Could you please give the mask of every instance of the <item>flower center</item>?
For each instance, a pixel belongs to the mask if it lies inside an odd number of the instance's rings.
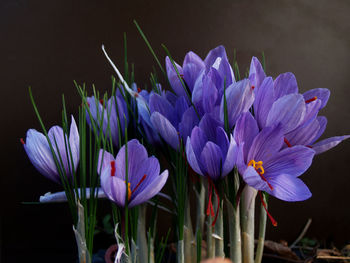
[[[305,101],[305,103],[309,103],[316,100],[317,98],[317,96],[313,96],[315,97],[309,99]]]
[[[262,179],[263,180],[267,183],[270,189],[273,190],[273,187],[272,186],[263,175],[265,173],[264,169],[262,165],[263,165],[263,162],[261,161],[256,162],[255,160],[251,160],[250,162],[249,160],[248,166],[252,166],[260,176]]]
[[[147,175],[145,173],[142,178],[140,180],[136,186],[132,191],[131,188],[130,182],[128,182],[128,201],[130,201],[132,194],[138,189],[142,182],[146,179]],[[124,182],[126,183],[125,180]]]

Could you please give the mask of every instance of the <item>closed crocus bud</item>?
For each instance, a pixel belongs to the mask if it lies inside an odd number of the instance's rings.
[[[79,160],[79,133],[74,119],[72,115],[71,122],[69,139],[60,126],[53,126],[48,132],[48,136],[55,153],[58,162],[62,170],[69,178],[76,171]],[[44,134],[41,133],[34,129],[28,129],[25,142],[22,138],[21,141],[28,156],[31,162],[42,175],[57,183],[61,183],[59,172],[57,169],[55,161],[50,148],[49,143]],[[68,149],[68,154],[66,150],[66,149]],[[63,137],[66,136],[66,139]]]

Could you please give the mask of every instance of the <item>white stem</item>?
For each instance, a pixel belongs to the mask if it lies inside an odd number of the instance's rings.
[[[223,206],[223,201],[222,199],[220,203],[218,208],[217,206],[217,200],[215,200],[215,210],[219,208],[217,220],[215,224],[214,230],[215,246],[215,257],[219,257],[223,258],[225,257],[224,248],[224,239],[223,220],[223,210],[222,212]],[[217,197],[214,198],[217,199]]]
[[[230,253],[230,257],[231,261],[237,263],[241,263],[242,261],[241,239],[240,217],[239,204],[235,209],[234,207],[228,199],[226,199],[227,210],[228,214],[229,228]]]
[[[255,199],[257,194],[257,190],[247,185],[246,185],[242,193],[241,202],[241,214],[242,236],[242,240],[243,244],[242,245],[243,263],[254,263],[254,225],[255,203]]]

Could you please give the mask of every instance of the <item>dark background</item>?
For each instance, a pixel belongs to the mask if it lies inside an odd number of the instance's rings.
[[[275,77],[280,73],[290,71],[296,74],[300,91],[321,87],[331,89],[331,99],[322,114],[328,117],[328,128],[323,136],[328,137],[350,133],[350,105],[349,101],[350,75],[350,2],[330,0],[279,1],[77,1],[52,0],[48,1],[0,0],[0,18],[1,134],[1,226],[0,230],[2,262],[19,262],[23,260],[42,262],[73,262],[76,257],[75,246],[68,209],[63,205],[22,205],[21,201],[37,201],[41,194],[61,189],[43,177],[32,167],[19,140],[29,128],[40,128],[29,100],[27,89],[30,85],[47,128],[60,122],[61,94],[65,93],[69,112],[75,114],[80,101],[72,81],[85,82],[90,86],[93,82],[100,91],[110,90],[112,70],[101,52],[102,42],[117,65],[122,69],[123,53],[123,32],[127,32],[129,61],[135,63],[136,82],[140,84],[149,83],[149,73],[156,64],[132,22],[136,18],[163,62],[165,56],[159,44],[165,43],[179,65],[187,52],[192,50],[204,58],[209,50],[220,44],[224,45],[231,59],[235,47],[242,72],[249,64],[252,55],[258,56],[265,50],[268,73]],[[301,203],[287,203],[271,198],[270,211],[279,223],[277,229],[268,225],[267,239],[285,239],[292,243],[309,217],[313,222],[307,234],[308,237],[331,241],[340,247],[350,240],[349,179],[350,143],[345,142],[334,149],[315,158],[313,165],[302,177],[313,193],[313,198]]]

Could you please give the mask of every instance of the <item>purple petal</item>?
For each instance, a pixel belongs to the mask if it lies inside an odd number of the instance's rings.
[[[199,120],[193,107],[189,107],[191,108],[188,108],[184,114],[183,114],[181,122],[179,124],[179,130],[180,134],[184,141],[189,135],[190,137],[192,130],[194,127],[194,126],[198,125]]]
[[[174,125],[177,123],[177,115],[176,115],[174,107],[165,99],[159,95],[155,93],[150,96],[149,106],[151,115],[155,112],[158,112],[167,119]]]
[[[200,168],[199,161],[196,156],[196,154],[195,154],[192,146],[190,137],[187,138],[186,147],[186,152],[187,160],[192,169],[198,174],[204,176],[204,174],[201,170]]]
[[[171,61],[167,55],[166,60],[166,69],[168,78],[172,88],[174,91],[178,96],[186,96],[186,93],[177,73]],[[178,73],[179,71],[180,76],[183,75],[183,71],[181,67],[175,62],[174,62],[176,66]]]
[[[206,171],[205,170],[205,175],[210,177],[213,181],[219,179],[222,174],[223,157],[222,154],[220,147],[214,143],[209,141],[205,145],[201,154],[200,160]]]
[[[106,195],[111,201],[115,202],[118,206],[123,207],[125,206],[126,189],[126,185],[123,179],[119,177],[118,177],[117,173],[115,176],[111,176],[111,167],[107,166],[102,172],[100,179],[101,183],[101,187]]]
[[[144,160],[148,158],[148,154],[144,146],[138,142],[139,141],[135,139],[128,141],[127,145],[128,171],[128,177],[132,178],[132,175],[136,174],[139,166]],[[118,177],[124,180],[125,180],[125,156],[126,158],[125,144],[119,151],[116,157],[116,173]]]
[[[199,124],[200,129],[205,133],[208,139],[209,140],[214,142],[216,141],[217,131],[217,127],[223,126],[222,125],[222,124],[213,118],[212,118],[210,114],[205,114],[202,118]]]
[[[192,92],[193,89],[196,81],[199,76],[201,71],[204,69],[205,65],[203,61],[198,55],[191,51],[186,54],[183,65],[183,68],[184,78],[191,92]]]
[[[217,58],[223,58],[227,59],[226,51],[225,50],[224,46],[221,45],[211,50],[208,54],[204,61],[205,65],[209,67],[214,66],[212,65],[216,62]]]
[[[273,186],[273,190],[267,188],[267,192],[272,195],[279,199],[290,202],[299,201],[303,201],[311,197],[312,195],[310,191],[306,185],[300,179],[290,175],[286,174],[282,174],[280,175],[269,179],[269,183]]]
[[[138,195],[133,198],[129,204],[129,207],[133,207],[139,204],[146,202],[157,194],[158,194],[165,184],[167,180],[168,176],[168,170],[166,170],[161,174],[151,183],[145,188]]]
[[[218,78],[220,78],[220,77],[215,69],[211,68],[208,73],[203,79],[203,90],[202,103],[204,112],[208,113],[212,112],[214,108],[219,95],[218,92],[218,87],[216,84]]]
[[[265,127],[266,121],[269,111],[270,111],[275,100],[273,81],[272,77],[268,77],[263,80],[263,81],[259,88],[259,89],[256,90],[255,94],[254,109],[255,117],[261,129]]]
[[[300,124],[304,117],[305,113],[305,103],[302,95],[298,94],[290,94],[282,97],[275,101],[268,115],[266,122],[266,126],[272,126],[279,123],[281,124],[283,132],[287,133],[293,130]]]
[[[181,120],[184,113],[189,107],[185,97],[183,96],[182,96],[178,98],[175,105],[175,111],[174,111],[177,116],[177,120]]]
[[[276,101],[277,99],[289,94],[296,93],[298,93],[298,88],[296,79],[293,73],[288,72],[286,73],[281,74],[275,79],[274,83],[275,97]]]
[[[179,137],[177,131],[174,126],[170,123],[170,121],[158,112],[154,112],[151,116],[151,121],[153,125],[153,126],[158,132],[163,139],[174,149],[178,149],[179,145]]]
[[[226,176],[229,172],[231,172],[234,167],[234,166],[236,163],[238,151],[238,147],[232,135],[231,134],[229,145],[225,159],[222,170],[222,177]]]
[[[74,166],[74,170],[76,170],[79,162],[79,160],[80,154],[79,156],[80,150],[80,142],[79,133],[77,128],[76,123],[73,116],[71,116],[71,122],[69,140],[70,148],[73,160]]]
[[[256,189],[256,190],[267,191],[270,189],[267,183],[261,177],[252,166],[248,166],[242,175],[244,181],[250,186]]]
[[[318,116],[316,120],[318,121],[319,125],[319,129],[316,135],[313,139],[311,143],[312,144],[323,134],[326,128],[327,124],[327,118],[324,116]]]
[[[251,85],[258,89],[260,86],[260,85],[265,78],[266,76],[261,64],[257,58],[255,57],[253,57],[250,65],[249,76],[249,78]]]
[[[269,159],[272,157],[280,150],[283,143],[283,134],[279,125],[275,127],[268,127],[263,129],[254,139],[248,154],[247,163],[251,160],[260,161],[264,161]]]
[[[145,189],[145,188],[155,180],[156,180],[159,175],[160,171],[160,165],[158,160],[156,157],[152,156],[152,157],[144,159],[143,162],[138,165],[138,168],[136,173],[130,176],[130,177],[129,181],[131,186],[131,190],[135,192],[131,196],[132,199]],[[144,175],[146,177],[143,179]],[[138,186],[136,190],[134,189]]]
[[[64,169],[67,175],[72,175],[74,167],[71,163],[70,157],[67,153],[66,148],[69,149],[67,136],[65,135],[62,128],[58,126],[52,126],[48,132],[48,136],[51,142],[52,146],[54,150],[60,166]],[[65,137],[67,139],[64,139],[64,135]]]
[[[315,153],[315,151],[307,147],[298,145],[300,146],[295,146],[290,148],[286,148],[276,154],[271,158],[263,163],[263,166],[265,170],[265,175],[264,173],[265,178],[269,181],[269,179],[275,176],[279,176],[281,174],[286,174],[291,175],[297,177],[304,173],[310,166]]]
[[[200,160],[200,157],[203,149],[208,140],[208,139],[204,131],[198,127],[197,126],[193,128],[190,139],[191,144],[192,148],[197,160]]]
[[[48,143],[46,137],[41,133],[33,129],[28,129],[26,137],[26,142],[23,146],[30,160],[36,169],[43,175],[49,179],[57,183],[60,183],[60,178]]]
[[[241,113],[247,112],[252,105],[254,101],[255,96],[253,90],[250,85],[248,78],[240,81],[233,84],[226,89],[226,95],[227,109],[229,125],[232,128],[235,124],[238,118]],[[220,108],[220,120],[224,123],[224,97],[222,97]]]
[[[316,97],[321,100],[322,104],[321,102],[320,110],[321,109],[326,106],[327,103],[330,95],[330,91],[328,89],[322,88],[316,88],[318,89],[313,89],[308,91],[303,94],[305,101],[307,101],[315,97]]]
[[[342,141],[347,139],[350,138],[350,135],[345,135],[343,136],[338,136],[325,139],[318,142],[312,145],[312,149],[315,150],[316,154],[319,154],[329,150],[337,145]]]
[[[110,166],[111,161],[115,160],[113,155],[110,153],[102,149],[100,149],[99,154],[98,164],[97,169],[97,173],[100,175],[103,169],[104,169],[109,166]],[[102,164],[101,162],[102,160]]]
[[[217,69],[220,74],[221,74],[221,78],[225,80],[226,87],[227,86],[228,86],[235,82],[235,79],[233,71],[227,59],[228,58],[222,58],[220,61],[219,66]],[[213,66],[214,67],[215,63]]]
[[[317,119],[314,120],[307,125],[300,126],[296,129],[289,133],[285,135],[286,138],[291,145],[309,145],[313,142],[315,137],[319,131],[320,127],[319,123]]]
[[[253,141],[256,136],[259,132],[259,129],[256,121],[249,111],[245,113],[243,113],[237,121],[234,131],[234,137],[238,145],[242,145],[242,148],[244,159],[246,159],[250,148]],[[244,142],[244,147],[243,145]]]

